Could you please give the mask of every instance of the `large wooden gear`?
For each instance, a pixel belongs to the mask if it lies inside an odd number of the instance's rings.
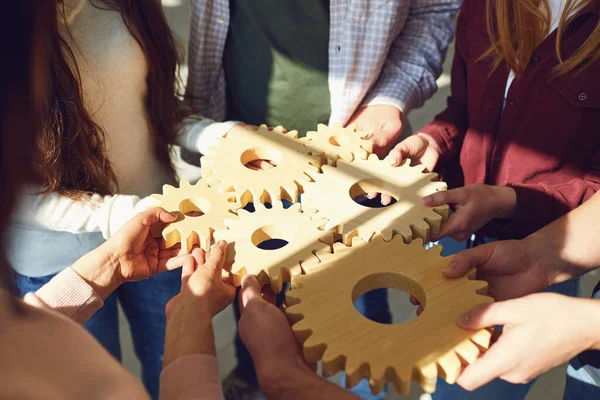
[[[202,173],[209,185],[218,187],[222,191],[232,191],[236,193],[238,200],[243,206],[250,202],[261,203],[284,199],[296,202],[304,184],[309,181],[306,172],[319,170],[325,159],[323,155],[312,155],[310,149],[297,139],[298,135],[297,131],[286,132],[280,127],[270,130],[265,125],[261,125],[257,130],[247,127],[242,131],[230,132],[227,137],[218,139],[220,145],[212,148],[213,154],[207,155],[201,158]],[[255,170],[245,167],[247,163],[257,160],[271,160],[278,166],[267,170]]]
[[[318,125],[317,131],[309,131],[304,139],[299,139],[314,152],[312,154],[324,154],[327,158],[327,164],[335,166],[339,159],[351,161],[356,157],[366,159],[372,152],[373,147],[372,142],[364,139],[369,134],[362,132],[356,132],[353,126],[345,127],[338,123],[332,127],[322,124]]]
[[[263,285],[269,284],[276,293],[281,291],[283,282],[290,281],[295,277],[302,274],[300,263],[304,261],[317,260],[313,252],[329,249],[333,241],[333,234],[322,229],[327,219],[313,219],[316,210],[301,211],[301,206],[297,203],[286,209],[280,201],[275,201],[270,209],[259,203],[255,203],[255,212],[250,212],[243,210],[238,211],[239,219],[224,221],[229,230],[218,231],[214,233],[215,240],[226,240],[229,246],[226,267],[231,272],[235,284],[239,285],[243,276],[249,274],[257,276],[258,281]],[[286,245],[280,248],[272,250],[265,250],[258,247],[262,242],[271,239],[278,239],[287,241]]]
[[[446,189],[446,183],[438,182],[436,173],[425,173],[422,165],[413,167],[406,163],[396,168],[386,160],[379,160],[376,155],[372,155],[366,160],[356,158],[351,162],[339,160],[336,167],[322,166],[322,173],[313,172],[309,173],[314,182],[305,185],[302,200],[305,207],[319,210],[317,217],[328,217],[327,229],[335,228],[338,234],[342,234],[344,243],[349,244],[355,235],[368,242],[375,235],[382,235],[384,239],[389,241],[395,233],[399,233],[407,243],[414,238],[420,238],[427,241],[430,231],[438,234],[442,222],[448,216],[448,206],[431,208],[422,204],[422,198],[435,192]],[[356,197],[370,192],[385,193],[396,199],[395,203],[383,208],[370,208],[353,201]]]
[[[369,378],[373,393],[379,393],[387,382],[392,382],[401,395],[408,394],[411,380],[417,380],[425,391],[434,392],[438,375],[450,383],[454,383],[465,365],[472,363],[489,345],[491,335],[488,330],[468,331],[460,328],[456,323],[457,318],[478,304],[493,302],[490,297],[480,295],[488,284],[466,278],[450,280],[443,277],[442,270],[452,259],[440,257],[440,245],[426,251],[420,239],[406,245],[398,234],[388,243],[378,236],[368,244],[355,237],[350,248],[336,242],[333,253],[317,253],[322,262],[306,262],[302,264],[307,274],[297,278],[295,287],[288,295],[286,313],[298,342],[302,345],[305,359],[309,362],[322,361],[323,374],[327,376],[345,370],[348,387],[354,387],[362,378]],[[410,293],[417,298],[424,307],[424,312],[417,318],[402,324],[390,325],[374,322],[361,315],[354,307],[353,302],[363,294],[378,288],[396,288]]]
[[[188,253],[195,244],[207,252],[210,248],[214,230],[225,229],[224,219],[236,218],[235,211],[242,206],[235,201],[235,195],[231,193],[222,193],[209,187],[205,181],[201,180],[194,185],[182,179],[179,189],[169,185],[163,185],[163,195],[157,194],[152,195],[155,205],[177,215],[177,220],[167,225],[162,231],[162,235],[165,241],[165,247],[169,248],[181,242],[182,251]]]

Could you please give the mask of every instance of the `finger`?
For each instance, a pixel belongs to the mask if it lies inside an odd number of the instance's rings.
[[[169,259],[175,257],[179,255],[181,250],[179,246],[175,247],[174,247],[167,249],[159,249],[158,254],[158,259],[167,261]]]
[[[168,271],[177,269],[181,267],[186,259],[190,257],[190,255],[186,254],[176,255],[170,258],[160,259],[158,265],[158,272],[160,273]]]
[[[373,199],[377,197],[378,193],[376,192],[371,192],[367,193],[366,197],[369,199]]]
[[[207,258],[206,257],[206,253],[201,248],[197,247],[196,247],[192,250],[191,254],[194,258],[195,259],[198,266],[204,266],[206,262]]]
[[[260,285],[254,276],[250,275],[247,275],[242,278],[241,284],[242,288],[240,292],[241,306],[242,310],[247,306],[250,301],[258,300],[262,300],[261,291]]]
[[[467,195],[467,191],[463,188],[459,188],[446,191],[441,191],[430,195],[423,198],[422,201],[426,206],[433,207],[449,204],[459,204],[463,203],[466,199]]]
[[[383,206],[387,206],[388,205],[392,202],[392,198],[390,195],[382,193],[381,196],[381,203]]]
[[[187,282],[196,269],[196,265],[197,265],[195,258],[190,255],[184,255],[182,260],[180,264],[182,268],[182,275],[181,277],[182,283]]]
[[[459,211],[457,211],[450,215],[450,216],[446,222],[442,224],[439,234],[430,234],[430,241],[435,242],[445,237],[452,236],[456,240],[460,242],[466,239],[470,235],[465,229],[466,224],[465,220],[465,216]],[[461,235],[460,237],[457,235]]]
[[[508,348],[501,342],[497,342],[480,358],[466,368],[456,382],[465,389],[471,391],[480,387],[496,378],[500,377],[513,369],[520,354],[515,353],[514,349]]]
[[[276,301],[276,295],[268,284],[262,289],[262,298],[266,301],[270,303],[275,305]]]
[[[482,304],[475,307],[460,317],[457,322],[460,327],[470,330],[475,330],[482,329],[498,325],[505,325],[511,323],[517,322],[520,314],[518,307],[518,300],[509,300],[511,301],[498,302],[490,304]]]
[[[397,144],[390,152],[387,158],[392,166],[397,166],[403,163],[406,158],[417,158],[421,156],[424,150],[423,147],[422,139],[417,136],[412,136]]]
[[[411,304],[416,305],[420,305],[420,303],[415,297],[411,295],[410,298],[410,300]]]
[[[463,276],[474,268],[481,270],[485,270],[485,267],[493,253],[499,242],[491,243],[475,247],[461,252],[454,256],[452,260],[443,271],[444,276],[448,278],[458,278]]]
[[[220,276],[225,262],[227,249],[227,244],[224,240],[220,240],[211,247],[211,250],[209,255],[204,266],[210,269],[214,272],[216,276]]]
[[[420,305],[419,305],[416,312],[417,316],[419,316],[423,313],[424,309],[424,307]]]
[[[140,213],[132,219],[144,226],[149,227],[157,223],[169,223],[174,221],[178,218],[176,215],[168,212],[160,207],[155,207]]]

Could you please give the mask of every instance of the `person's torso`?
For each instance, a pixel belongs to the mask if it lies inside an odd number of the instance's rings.
[[[63,28],[64,37],[75,56],[81,75],[84,104],[92,119],[104,130],[106,137],[106,153],[117,178],[120,193],[144,196],[160,191],[162,184],[169,180],[168,174],[155,155],[153,134],[146,106],[148,65],[142,48],[127,28],[120,12],[108,9],[102,2],[94,2],[98,7],[88,0],[68,0],[68,34]]]
[[[600,161],[595,159],[600,143],[600,137],[597,130],[600,123],[600,61],[595,62],[582,72],[571,72],[563,76],[554,76],[553,69],[559,63],[555,51],[555,33],[551,34],[535,51],[523,76],[514,80],[507,94],[506,106],[503,111],[504,93],[509,71],[504,63],[492,73],[492,58],[480,58],[491,47],[486,28],[485,2],[472,1],[466,11],[468,15],[466,25],[457,28],[456,49],[466,61],[466,112],[468,116],[468,125],[460,153],[460,174],[446,174],[452,186],[475,183],[500,185],[545,183],[554,186],[565,184],[576,178],[582,178],[590,171],[597,168]],[[564,38],[563,58],[569,57],[586,39],[598,23],[598,11],[586,13],[578,18]]]
[[[290,130],[295,129],[302,135],[309,130],[314,130],[319,123],[328,123],[330,114],[330,97],[328,83],[329,0],[294,0],[282,2],[274,0],[252,0],[248,1],[230,0],[231,20],[224,55],[224,67],[227,86],[227,120],[237,120],[256,125],[264,123],[270,126],[281,125]]]

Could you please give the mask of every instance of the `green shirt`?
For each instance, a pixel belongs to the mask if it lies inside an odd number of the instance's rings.
[[[224,56],[228,109],[228,119],[256,125],[282,126],[290,130],[295,129],[303,136],[309,130],[315,130],[319,123],[327,124],[331,112],[328,79],[329,5],[328,0],[230,0],[231,18]]]

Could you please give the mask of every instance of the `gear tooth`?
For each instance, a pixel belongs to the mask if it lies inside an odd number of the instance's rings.
[[[370,371],[369,365],[364,362],[359,362],[351,357],[346,357],[345,367],[346,375],[346,387],[349,389],[356,387],[361,380],[365,378],[369,377]]]
[[[164,196],[160,194],[153,194],[152,193],[151,198],[156,201],[161,202],[163,201],[163,198]]]
[[[169,195],[177,190],[176,189],[174,186],[168,184],[164,184],[166,185],[163,185],[163,194],[165,195]]]
[[[240,218],[246,218],[251,215],[253,214],[245,209],[242,208],[237,210],[237,216]]]
[[[188,188],[192,186],[188,180],[181,180],[180,183],[180,188]]]
[[[333,250],[334,254],[341,253],[345,252],[348,248],[348,246],[347,246],[342,243],[336,242],[338,243],[334,243],[333,248]]]
[[[420,238],[426,241],[429,237],[430,226],[424,221],[420,221],[410,225],[411,233],[411,235],[413,239]]]
[[[367,161],[373,162],[380,161],[377,155],[376,154],[372,154],[368,157]]]
[[[470,340],[465,340],[455,347],[455,351],[460,359],[463,366],[469,365],[476,361],[480,354],[479,348]]]
[[[418,381],[420,385],[425,392],[431,393],[435,392],[437,379],[438,378],[437,371],[437,363],[427,363],[429,364],[418,365],[415,369],[413,379]]]
[[[306,134],[306,138],[312,141],[317,139],[318,132],[312,131],[308,131]]]
[[[471,341],[482,350],[486,350],[490,347],[491,333],[487,330],[483,329],[473,333],[470,338]]]
[[[460,360],[454,351],[450,351],[441,357],[437,360],[438,376],[443,379],[450,384],[454,384],[460,374],[462,368],[462,364]]]
[[[178,230],[174,229],[167,231],[168,226],[163,232],[163,236],[165,243],[165,248],[170,248],[174,246],[180,242],[181,240],[181,234]]]

